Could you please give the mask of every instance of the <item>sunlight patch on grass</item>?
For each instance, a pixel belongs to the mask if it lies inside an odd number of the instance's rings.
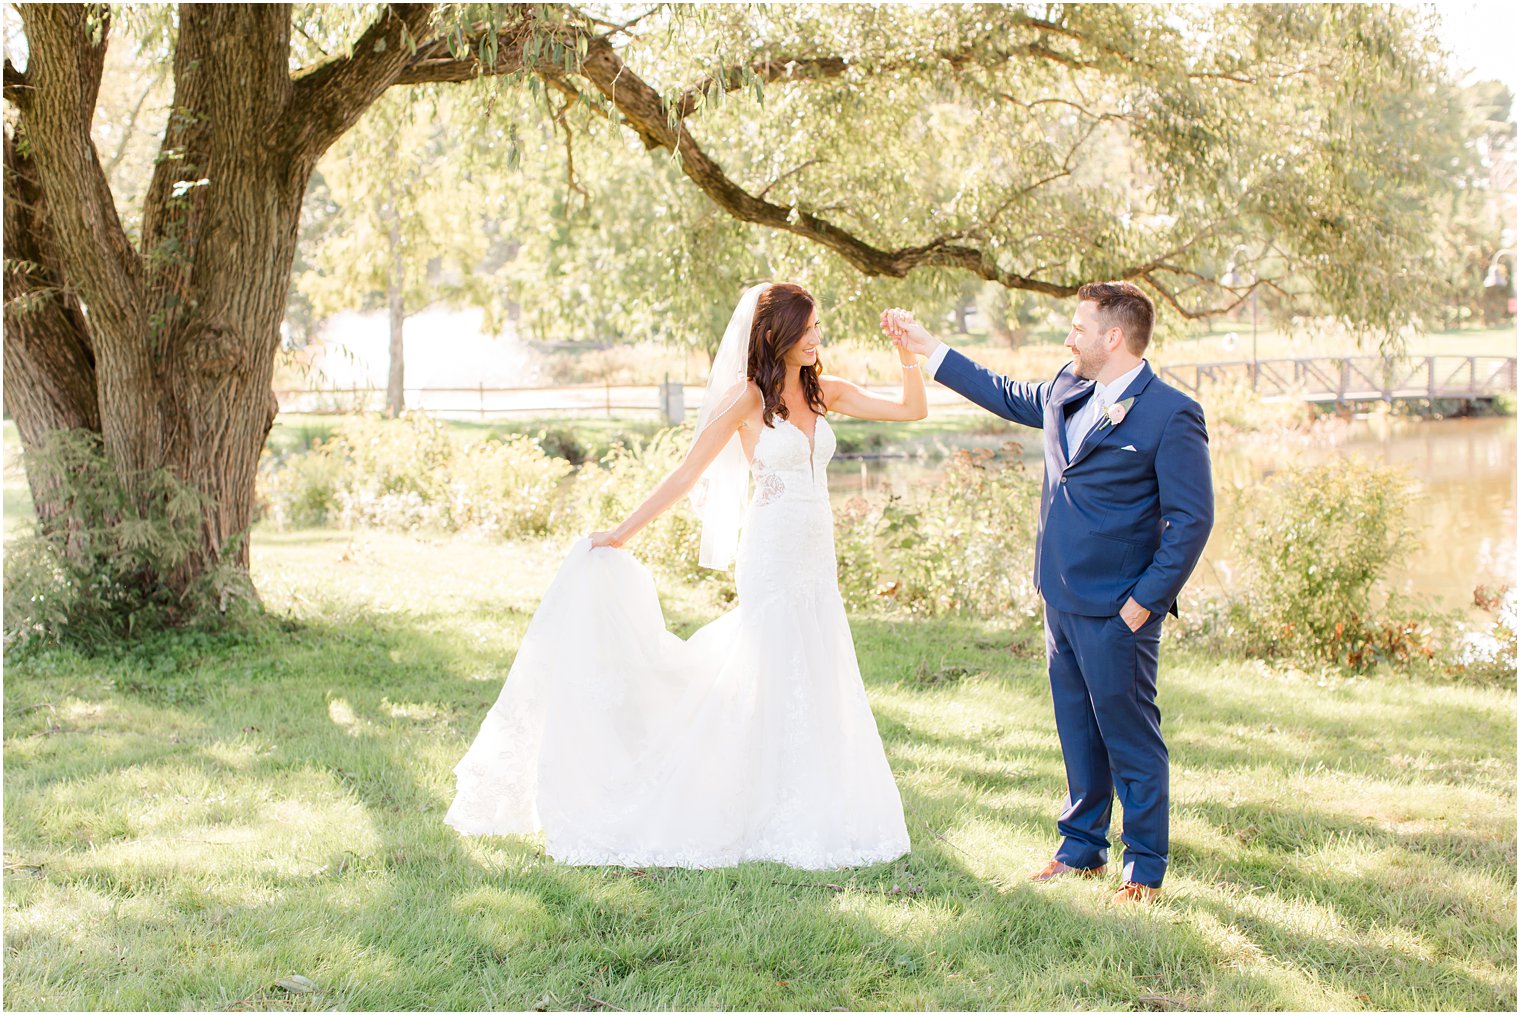
[[[329,698],[327,709],[327,713],[330,720],[351,736],[360,736],[368,731],[370,724],[366,721],[361,721],[355,713],[351,705],[342,697]]]
[[[268,755],[271,751],[258,742],[248,741],[232,741],[218,740],[202,746],[202,753],[224,768],[245,771]]]
[[[501,956],[509,956],[521,948],[532,947],[535,943],[563,932],[563,925],[549,914],[542,900],[527,893],[490,886],[480,886],[453,899],[452,908],[466,918],[470,931],[485,945]]]
[[[1514,812],[1505,813],[1491,809],[1491,797],[1482,790],[1457,786],[1413,786],[1403,781],[1394,782],[1362,777],[1352,781],[1333,771],[1298,772],[1285,780],[1285,788],[1290,795],[1326,818],[1334,820],[1359,820],[1388,831],[1403,823],[1422,821],[1450,826],[1452,819],[1459,819],[1464,826],[1493,836],[1496,843],[1509,842],[1513,854],[1514,831]]]
[[[14,935],[20,938],[39,931],[71,944],[86,944],[112,910],[116,900],[87,886],[75,884],[64,892],[49,884],[40,889],[24,908],[19,907],[6,913],[5,929],[8,940]]]
[[[832,908],[838,914],[858,917],[866,921],[879,932],[905,942],[926,945],[950,928],[961,914],[955,909],[933,900],[895,898],[887,895],[843,892],[836,895]]]
[[[961,816],[946,828],[937,830],[941,838],[937,840],[949,846],[958,863],[963,866],[975,877],[990,879],[1000,885],[1016,883],[1023,873],[1037,869],[1044,864],[1053,850],[1053,845],[1015,836],[1004,823],[978,817],[972,812]]]
[[[1363,1005],[1352,992],[1335,988],[1312,974],[1263,948],[1248,930],[1232,920],[1228,910],[1212,911],[1192,907],[1181,914],[1180,921],[1193,927],[1216,950],[1219,969],[1237,974],[1238,989],[1244,988],[1248,995],[1259,999],[1253,1003],[1240,1002],[1242,1009],[1261,1009],[1280,1006],[1289,1010],[1359,1010]],[[1215,1007],[1211,1004],[1198,1004],[1202,1008]]]
[[[445,718],[447,714],[445,710],[433,703],[413,702],[392,702],[387,698],[383,698],[381,702],[382,709],[393,718],[410,719],[422,721],[434,721]]]

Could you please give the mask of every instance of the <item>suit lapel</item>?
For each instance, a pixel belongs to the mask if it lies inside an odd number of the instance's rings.
[[[1074,465],[1081,461],[1096,447],[1120,427],[1110,424],[1100,429],[1096,428],[1103,423],[1103,417],[1094,420],[1093,428],[1087,432],[1074,457],[1070,459],[1069,465]],[[1141,370],[1116,401],[1122,401],[1127,398],[1138,397],[1154,376],[1147,360],[1142,362]]]
[[[1054,421],[1058,432],[1056,438],[1063,466],[1068,462],[1070,455],[1067,439],[1067,425],[1071,412],[1077,411],[1075,403],[1080,402],[1093,391],[1094,385],[1090,380],[1075,378],[1073,373],[1073,387],[1061,397],[1057,405]]]

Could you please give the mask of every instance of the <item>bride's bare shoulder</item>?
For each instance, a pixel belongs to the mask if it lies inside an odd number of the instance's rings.
[[[743,415],[748,415],[758,410],[763,404],[763,396],[757,384],[752,380],[747,379],[736,383],[724,394],[724,403],[740,410]]]
[[[759,388],[752,380],[748,379],[734,383],[724,394],[721,402],[727,407],[723,412],[724,416],[732,417],[741,428],[752,417],[757,416],[763,406],[763,397]]]

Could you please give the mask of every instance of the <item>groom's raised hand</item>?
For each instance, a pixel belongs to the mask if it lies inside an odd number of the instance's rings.
[[[882,312],[881,325],[885,333],[895,341],[901,348],[918,355],[931,355],[940,343],[916,321],[910,311],[900,308],[890,308]]]

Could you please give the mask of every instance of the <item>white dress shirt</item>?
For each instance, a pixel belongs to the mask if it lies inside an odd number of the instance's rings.
[[[1144,364],[1144,360],[1110,383],[1095,382],[1093,392],[1081,408],[1067,420],[1067,443],[1070,458],[1074,458],[1093,425],[1097,423],[1106,408],[1119,400],[1126,389],[1139,374]]]
[[[1082,407],[1067,420],[1067,445],[1070,457],[1075,457],[1085,436],[1097,421],[1102,410],[1120,399],[1124,392],[1139,374],[1144,365],[1143,361],[1110,383],[1095,382],[1094,391]],[[933,378],[950,348],[946,343],[940,342],[927,359],[925,370]]]

